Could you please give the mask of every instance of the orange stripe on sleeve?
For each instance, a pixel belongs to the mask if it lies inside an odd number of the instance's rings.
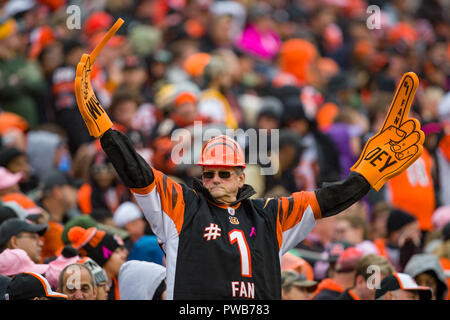
[[[321,211],[314,192],[308,192],[302,191],[294,193],[289,197],[282,197],[280,203],[282,208],[281,209],[282,216],[281,219],[282,231],[288,230],[293,227],[301,221],[304,213],[310,205],[313,212],[315,219],[321,219]]]
[[[155,186],[155,179],[151,184],[146,187],[140,188],[130,188],[131,192],[141,195],[145,195],[151,193]]]
[[[147,187],[130,190],[133,192],[140,195],[145,195],[151,193],[154,189],[159,194],[161,203],[162,210],[172,219],[179,234],[181,232],[181,228],[183,224],[184,218],[185,204],[183,194],[183,190],[180,184],[177,183],[160,171],[152,168],[154,176],[154,181]]]
[[[280,217],[280,211],[281,201],[282,200],[278,199],[278,207],[276,226],[277,233],[278,247],[280,248],[278,248],[280,251],[283,241],[283,236],[282,234],[283,232],[280,219],[278,217]]]

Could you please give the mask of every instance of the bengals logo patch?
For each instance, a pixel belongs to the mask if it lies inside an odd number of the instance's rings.
[[[229,219],[230,223],[235,224],[235,225],[239,224],[239,220],[235,217],[233,216],[229,216]]]

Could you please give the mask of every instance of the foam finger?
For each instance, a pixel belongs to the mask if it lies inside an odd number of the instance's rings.
[[[419,147],[415,144],[400,152],[396,152],[395,155],[398,160],[403,160],[409,157],[416,155],[419,151]]]
[[[405,132],[407,136],[411,134],[411,133],[420,129],[420,123],[417,119],[411,118],[409,118],[401,125],[399,129]]]
[[[419,132],[415,131],[398,143],[390,147],[393,152],[402,152],[404,151],[413,145],[418,143],[420,139],[420,135]]]
[[[389,109],[384,123],[382,128],[383,130],[391,126],[400,127],[403,123],[407,116],[414,98],[415,93],[417,89],[419,81],[417,76],[414,72],[409,72],[404,74],[399,84],[395,93],[394,98]]]

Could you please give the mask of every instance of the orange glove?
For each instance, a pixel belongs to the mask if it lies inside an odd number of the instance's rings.
[[[420,129],[420,124],[418,120],[413,118],[407,118],[419,82],[416,74],[412,72],[407,72],[403,77],[398,87],[384,123],[380,131],[367,142],[358,161],[354,164],[351,170],[357,172],[366,178],[366,179],[374,189],[378,191],[388,179],[398,175],[409,167],[422,154],[425,137],[424,133]]]
[[[116,32],[124,22],[120,17],[106,34],[99,44],[95,47],[91,54],[84,54],[77,66],[75,81],[75,91],[78,108],[88,129],[91,136],[98,138],[102,136],[104,132],[111,128],[113,124],[105,111],[96,97],[91,85],[91,73],[92,67],[98,55],[108,41]]]

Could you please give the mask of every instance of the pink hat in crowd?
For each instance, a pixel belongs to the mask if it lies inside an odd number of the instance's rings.
[[[40,274],[44,274],[48,269],[50,265],[44,264],[35,264],[24,250],[20,249],[5,249],[0,255],[0,275],[10,276],[25,272],[35,272]]]
[[[0,167],[0,190],[8,188],[16,184],[22,179],[23,175],[22,173],[18,173],[14,174],[10,172],[10,171],[3,167]]]
[[[363,257],[364,253],[360,250],[354,247],[350,247],[350,248],[345,249],[339,257],[336,264],[336,271],[339,272],[349,272],[354,271],[357,263],[360,258]]]
[[[446,224],[450,222],[450,205],[445,205],[447,206],[442,206],[435,210],[432,216],[432,220],[434,225],[436,229],[440,229],[444,227]]]

